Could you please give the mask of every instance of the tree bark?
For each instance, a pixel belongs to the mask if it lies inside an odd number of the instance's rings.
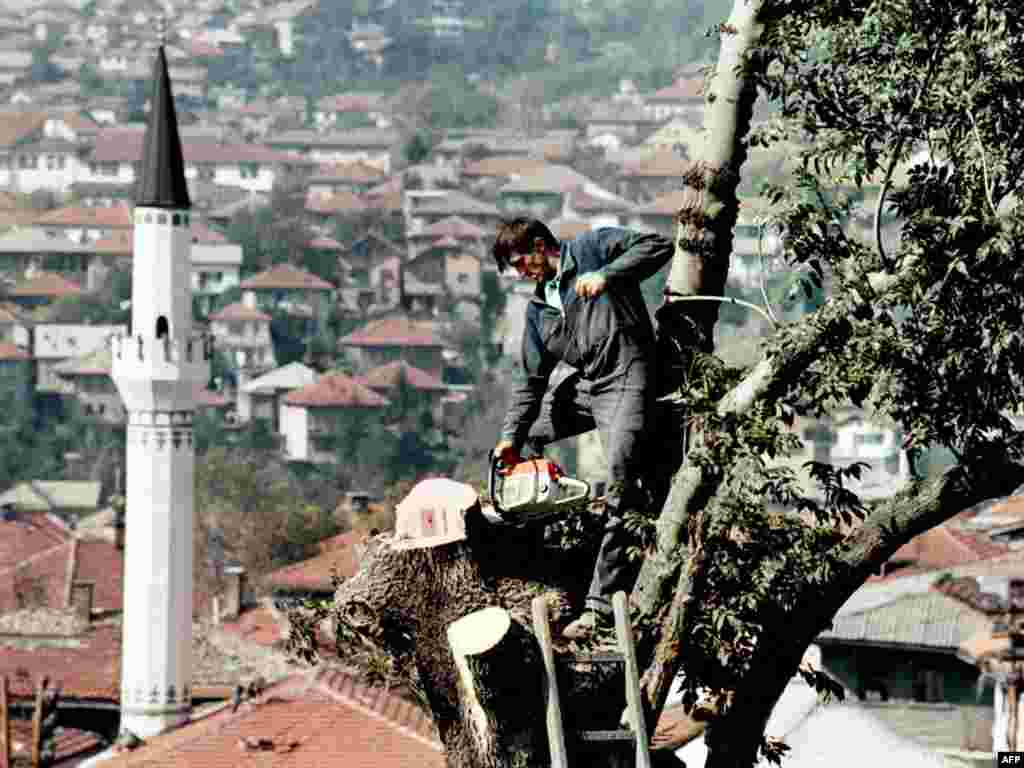
[[[340,585],[334,599],[334,614],[339,623],[362,637],[395,663],[399,675],[433,716],[451,768],[494,768],[498,766],[547,766],[549,762],[543,719],[544,694],[539,647],[524,625],[530,621],[532,597],[545,593],[554,609],[552,622],[564,625],[579,608],[593,563],[593,552],[568,552],[544,546],[538,531],[492,527],[476,510],[466,515],[467,539],[413,549],[385,534],[371,540],[358,573]],[[591,701],[577,697],[586,706],[606,705],[611,696],[622,702],[621,686],[599,684],[591,690]],[[555,650],[560,656],[567,651],[562,645]],[[571,713],[585,720],[586,712]]]
[[[536,639],[503,608],[489,607],[465,616],[450,625],[447,632],[457,674],[460,712],[471,742],[473,765],[489,768],[513,768],[535,764],[534,755],[545,751],[546,741],[543,719],[538,717],[538,705],[543,703],[543,672]]]

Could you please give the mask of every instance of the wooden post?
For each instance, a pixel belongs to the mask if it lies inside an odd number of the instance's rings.
[[[7,676],[0,676],[0,768],[11,768],[11,739],[9,709],[8,703],[9,683]]]
[[[637,768],[651,768],[649,744],[640,686],[639,674],[626,595],[622,590],[613,594],[613,606],[618,644],[624,659],[625,673],[625,689],[631,729],[636,740],[636,760],[635,764]]]
[[[45,676],[40,678],[37,684],[32,721],[31,764],[32,768],[42,768],[42,733],[43,699],[49,679]]]
[[[534,631],[542,652],[542,657],[546,678],[546,693],[545,698],[547,731],[552,768],[568,768],[568,761],[557,680],[557,676],[550,630],[548,601],[542,596],[532,599],[531,607]]]

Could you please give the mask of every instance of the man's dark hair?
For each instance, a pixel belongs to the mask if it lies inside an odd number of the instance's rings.
[[[525,217],[517,217],[503,221],[497,226],[495,239],[492,249],[492,254],[500,272],[504,272],[514,254],[532,252],[535,239],[540,238],[549,246],[553,248],[559,248],[559,242],[544,223],[537,219]]]

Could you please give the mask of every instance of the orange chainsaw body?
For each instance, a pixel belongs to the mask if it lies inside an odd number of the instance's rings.
[[[558,515],[572,504],[588,497],[590,490],[588,483],[567,476],[557,463],[543,458],[520,461],[511,466],[504,466],[492,461],[489,488],[490,498],[502,523],[523,524],[547,520]]]

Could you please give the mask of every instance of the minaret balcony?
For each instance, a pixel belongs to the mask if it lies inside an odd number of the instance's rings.
[[[207,334],[191,334],[183,337],[128,335],[113,336],[111,340],[112,354],[111,375],[129,411],[140,410],[194,410],[196,391],[205,387],[210,375],[210,366],[213,353],[213,337]]]

